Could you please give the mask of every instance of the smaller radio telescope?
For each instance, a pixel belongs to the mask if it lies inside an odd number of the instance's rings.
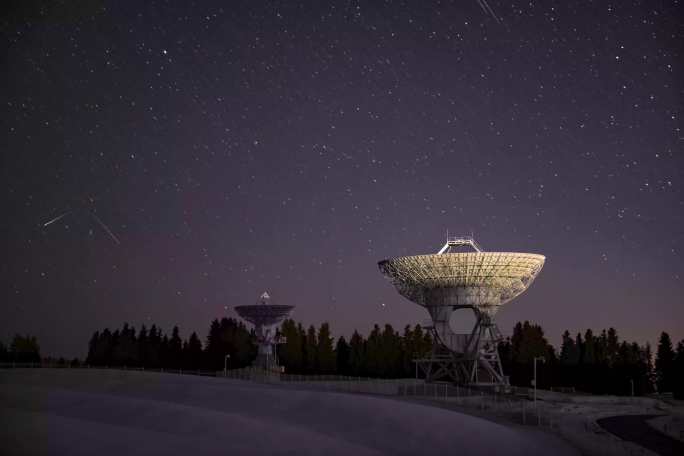
[[[281,322],[289,316],[294,306],[282,305],[275,305],[270,303],[270,295],[265,291],[260,297],[257,304],[251,305],[236,306],[235,309],[239,316],[254,325],[257,338],[258,351],[257,356],[252,365],[266,370],[279,371],[279,369],[275,346],[285,342],[284,336],[276,337],[273,327]]]
[[[545,257],[539,254],[507,252],[484,252],[472,237],[447,237],[447,242],[437,254],[400,257],[384,260],[377,263],[381,271],[390,280],[401,295],[413,302],[426,308],[432,319],[430,330],[433,337],[433,350],[428,358],[414,360],[423,371],[428,382],[446,378],[454,382],[481,385],[508,385],[508,380],[503,373],[497,346],[503,338],[494,320],[495,315],[501,307],[525,291],[536,277],[544,265]],[[470,333],[456,333],[451,326],[452,315],[462,309],[471,309],[476,320]],[[453,253],[450,251],[465,247],[474,251]]]

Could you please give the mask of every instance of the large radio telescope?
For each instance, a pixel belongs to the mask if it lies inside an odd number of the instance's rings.
[[[390,279],[399,293],[406,298],[426,308],[432,319],[430,330],[434,338],[433,351],[429,357],[415,360],[423,371],[428,381],[447,378],[454,382],[485,385],[508,385],[508,379],[503,374],[497,347],[502,337],[494,321],[494,316],[501,307],[525,291],[536,277],[544,265],[545,257],[539,254],[506,252],[483,252],[472,237],[447,237],[447,242],[437,254],[409,256],[383,260],[378,263],[381,272]],[[475,324],[470,333],[455,333],[449,324],[453,313],[460,309],[471,309],[475,316]],[[449,253],[458,247],[471,247],[472,252]]]
[[[278,338],[272,331],[273,327],[281,322],[288,317],[294,306],[282,305],[275,305],[270,303],[270,296],[266,291],[260,297],[257,304],[251,305],[236,306],[235,309],[239,316],[254,325],[257,338],[258,353],[253,366],[262,368],[268,370],[278,371],[279,369],[275,348],[276,345],[284,342],[282,337]]]

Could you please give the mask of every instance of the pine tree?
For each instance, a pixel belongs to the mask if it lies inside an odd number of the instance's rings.
[[[606,357],[609,368],[616,360],[618,355],[619,341],[618,335],[616,330],[612,327],[607,330],[606,349]]]
[[[99,364],[97,358],[97,354],[100,335],[99,331],[95,331],[89,342],[89,346],[88,353],[86,360],[87,364],[95,365]]]
[[[596,358],[595,339],[591,330],[592,329],[587,329],[585,333],[584,340],[584,350],[581,359],[581,363],[588,366],[593,366],[596,362]]]
[[[146,367],[153,368],[167,367],[162,365],[162,335],[160,330],[153,324],[150,328],[148,335],[148,339],[144,357],[146,363]]]
[[[657,349],[655,365],[656,379],[658,390],[661,393],[673,391],[674,383],[674,360],[675,356],[671,339],[668,333],[662,331],[659,341]]]
[[[194,331],[184,345],[183,355],[184,361],[184,368],[194,370],[200,369],[202,358],[202,346],[201,342],[199,338]]]
[[[510,379],[513,384],[518,385],[529,385],[533,377],[533,362],[535,357],[542,357],[546,360],[546,364],[537,364],[537,380],[539,385],[546,385],[551,381],[550,370],[550,364],[555,361],[555,357],[553,349],[545,338],[543,330],[539,325],[526,321],[522,324],[518,323],[514,328],[514,331],[511,337],[511,348],[513,365],[510,374]]]
[[[222,342],[221,337],[221,326],[218,319],[214,319],[211,323],[207,337],[205,347],[205,367],[214,371],[223,369],[225,361],[225,356],[228,354],[226,348]]]
[[[113,361],[116,366],[133,366],[137,365],[137,360],[138,352],[135,332],[135,328],[129,327],[128,323],[124,323],[123,327],[118,334],[113,350]]]
[[[677,344],[677,347],[673,365],[673,381],[674,385],[673,392],[673,397],[680,400],[684,399],[684,339]]]
[[[146,326],[143,324],[138,334],[137,341],[137,356],[139,365],[143,367],[149,367],[149,363],[147,358],[148,344],[148,332]]]
[[[384,360],[382,359],[380,333],[379,325],[375,324],[369,335],[365,345],[366,345],[365,356],[365,363],[366,375],[373,377],[378,377],[382,375],[382,369]]]
[[[562,341],[560,355],[560,364],[567,366],[575,366],[579,364],[579,352],[576,345],[575,341],[571,337],[569,331],[566,330],[562,336]]]
[[[158,353],[159,355],[159,363],[160,367],[167,368],[173,367],[173,362],[172,355],[170,347],[170,341],[167,335],[164,333],[160,340]]]
[[[337,371],[338,375],[350,375],[350,348],[343,336],[340,336],[337,342],[335,350],[336,361]]]
[[[336,369],[336,364],[335,355],[333,347],[333,338],[331,337],[329,325],[327,322],[321,324],[318,333],[316,352],[316,362],[318,374],[325,375],[329,375],[334,373]]]
[[[296,324],[293,319],[286,319],[281,326],[281,334],[285,339],[285,343],[279,347],[279,359],[282,366],[284,366],[287,373],[298,374],[302,374],[303,358],[302,336],[301,337]]]
[[[174,326],[172,331],[172,335],[169,341],[168,346],[168,357],[169,364],[167,365],[171,368],[178,369],[182,367],[182,339],[181,339],[178,326]]]
[[[395,378],[401,375],[402,356],[401,349],[401,338],[391,325],[385,324],[380,340],[381,367],[380,376],[384,378]]]
[[[318,371],[317,360],[318,356],[317,351],[317,343],[316,330],[314,326],[310,325],[306,333],[305,344],[305,373],[310,374],[314,374]]]
[[[350,357],[349,366],[351,375],[356,376],[361,376],[365,374],[366,370],[365,361],[366,361],[365,342],[362,336],[355,330],[349,342],[350,348]]]

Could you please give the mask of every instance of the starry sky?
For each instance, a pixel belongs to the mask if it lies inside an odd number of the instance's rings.
[[[3,45],[0,60],[1,196],[0,337],[6,342],[14,332],[37,334],[44,354],[84,356],[91,333],[103,327],[156,322],[166,330],[179,323],[183,337],[197,330],[203,339],[212,318],[235,315],[232,306],[252,303],[267,289],[275,303],[297,305],[294,317],[306,324],[329,321],[336,336],[387,322],[399,328],[428,320],[426,311],[400,297],[378,271],[377,261],[388,257],[437,252],[447,234],[473,234],[484,249],[546,254],[546,266],[530,289],[498,314],[505,335],[519,319],[541,323],[554,344],[562,332],[614,326],[623,338],[654,343],[663,329],[679,340],[684,337],[682,254],[684,248],[682,11],[678,1],[357,1],[261,2],[3,1],[0,26]]]

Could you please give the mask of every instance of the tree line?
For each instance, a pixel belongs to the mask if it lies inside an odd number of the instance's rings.
[[[25,335],[23,336],[18,334],[14,336],[8,348],[0,341],[0,362],[36,363],[41,361],[40,348],[36,336]]]
[[[684,399],[684,339],[675,345],[667,333],[661,333],[654,357],[649,343],[644,345],[619,339],[614,327],[595,333],[590,329],[572,336],[567,330],[563,333],[560,349],[556,350],[548,341],[541,326],[526,321],[515,324],[512,335],[498,346],[505,374],[514,386],[530,386],[533,375],[533,360],[537,358],[537,380],[539,388],[572,387],[579,391],[598,394],[643,395],[655,392],[673,392],[675,397]],[[406,327],[400,332],[387,324],[382,327],[375,324],[366,338],[356,330],[348,339],[343,336],[333,338],[329,323],[306,327],[288,318],[276,331],[286,341],[277,348],[279,360],[287,373],[309,375],[343,375],[385,378],[413,377],[416,372],[413,359],[429,355],[433,343],[430,333],[419,325]],[[232,369],[248,366],[256,358],[255,332],[233,317],[212,320],[204,342],[194,331],[187,339],[183,339],[176,325],[168,336],[157,326],[135,328],[125,323],[121,329],[96,331],[90,339],[86,363],[96,366],[119,366],[219,371],[225,367]],[[40,362],[40,350],[36,337],[16,335],[9,347],[0,344],[0,362]]]
[[[90,339],[86,363],[95,366],[118,366],[199,370],[218,370],[223,368],[225,356],[230,355],[231,368],[246,367],[256,357],[255,335],[242,323],[230,317],[212,321],[206,342],[203,344],[195,331],[185,340],[181,339],[179,327],[174,325],[170,335],[166,334],[157,326],[153,324],[149,329],[143,324],[138,332],[126,323],[121,329],[96,331]]]
[[[348,342],[343,335],[334,341],[328,323],[323,323],[318,329],[312,325],[305,329],[302,324],[288,318],[275,333],[286,341],[277,348],[280,363],[288,373],[314,375],[332,374],[391,378],[412,376],[414,371],[412,359],[425,355],[431,350],[432,342],[429,334],[418,325],[412,328],[407,325],[402,335],[386,324],[382,330],[376,324],[366,339],[355,331]],[[204,345],[194,331],[186,340],[181,339],[179,327],[175,326],[169,336],[154,324],[148,329],[144,324],[137,333],[135,328],[125,323],[121,329],[96,331],[90,339],[86,363],[95,366],[118,366],[198,370],[221,370],[225,367],[232,369],[248,366],[257,355],[256,334],[242,323],[232,318],[223,318],[212,321]]]
[[[329,324],[324,322],[317,331],[313,324],[305,330],[301,323],[288,319],[283,322],[279,332],[286,340],[278,349],[280,362],[290,374],[327,375],[331,374],[383,378],[404,378],[414,376],[415,368],[412,360],[427,355],[432,349],[432,338],[419,324],[413,327],[407,325],[401,334],[388,324],[381,329],[376,323],[366,339],[356,330],[348,340],[342,335],[335,341],[331,335]]]
[[[661,336],[654,366],[652,362],[653,357],[649,344],[640,345],[635,342],[620,341],[616,330],[612,327],[595,335],[591,329],[573,336],[568,331],[564,331],[559,352],[548,342],[541,326],[527,322],[516,324],[512,336],[499,346],[504,371],[510,375],[511,385],[531,386],[534,359],[537,358],[537,381],[540,388],[559,387],[572,387],[580,391],[597,394],[642,395],[654,392],[656,386],[658,391],[674,391],[677,375],[681,376],[684,365],[684,340],[678,344],[678,355],[674,353],[669,336],[665,333]],[[679,375],[675,366],[677,362],[679,366]]]

